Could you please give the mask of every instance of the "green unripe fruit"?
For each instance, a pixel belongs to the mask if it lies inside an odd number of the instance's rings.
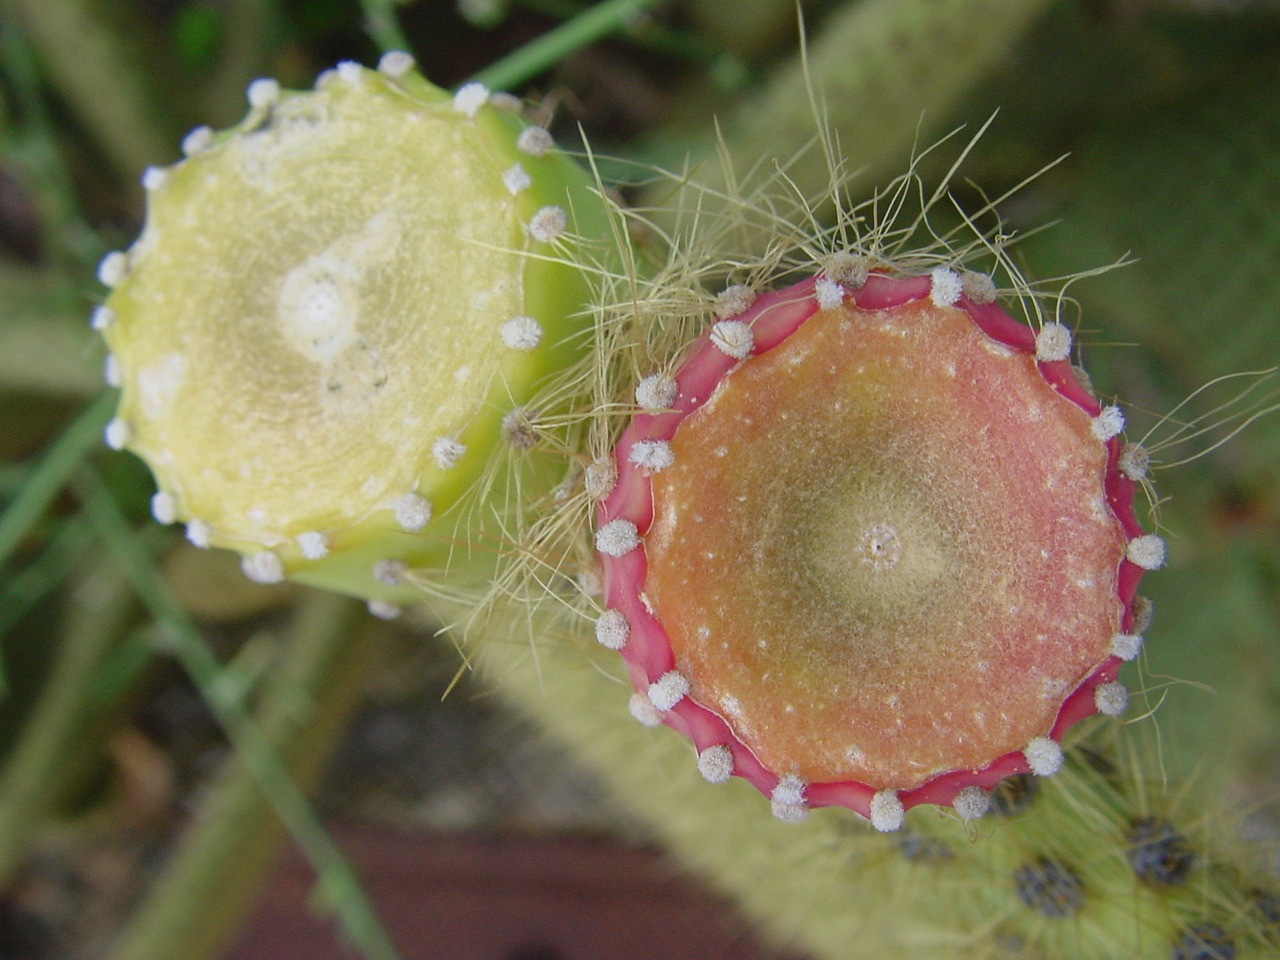
[[[526,407],[550,374],[569,365],[586,345],[588,279],[580,267],[605,231],[605,206],[589,176],[556,149],[545,129],[525,126],[476,83],[450,96],[411,71],[408,57],[391,54],[376,73],[348,63],[321,76],[313,92],[290,93],[267,79],[250,86],[250,113],[238,127],[220,134],[198,129],[183,142],[187,159],[168,169],[147,171],[147,226],[131,250],[104,258],[99,277],[114,290],[94,320],[106,336],[123,396],[107,442],[134,451],[152,467],[160,490],[152,504],[159,520],[184,520],[193,542],[239,550],[254,580],[290,578],[390,603],[421,596],[411,584],[447,571],[452,581],[491,577],[502,541],[494,504],[507,503],[513,475],[533,493],[561,479],[533,448],[544,438],[538,411]]]

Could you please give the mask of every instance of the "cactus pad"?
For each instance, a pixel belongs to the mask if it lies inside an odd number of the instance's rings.
[[[583,259],[581,237],[602,234],[602,204],[588,176],[560,153],[542,128],[526,127],[474,83],[451,95],[423,81],[405,55],[390,54],[377,72],[348,63],[321,76],[314,91],[292,93],[265,79],[249,88],[250,112],[241,126],[221,134],[198,128],[184,142],[185,161],[146,173],[147,225],[132,249],[105,258],[99,276],[113,290],[94,320],[107,339],[123,396],[107,442],[136,452],[151,466],[160,490],[152,504],[159,520],[184,522],[194,543],[239,549],[250,577],[267,582],[287,576],[374,599],[383,606],[419,595],[407,582],[446,569],[453,575],[492,568],[498,537],[481,529],[494,510],[475,501],[497,459],[516,455],[506,426],[548,376],[578,354],[587,282],[569,258]]]
[[[1127,698],[1114,673],[1137,652],[1132,602],[1139,575],[1163,561],[1163,542],[1142,532],[1133,514],[1134,481],[1120,472],[1122,416],[1093,397],[1070,366],[1071,332],[1055,323],[1036,330],[1015,321],[995,302],[989,279],[940,267],[929,276],[821,275],[758,297],[731,287],[718,301],[717,319],[688,351],[660,408],[635,415],[615,449],[618,483],[600,508],[597,544],[604,568],[607,611],[600,625],[661,720],[692,738],[708,780],[742,775],[770,796],[780,819],[799,819],[810,806],[846,805],[883,830],[897,829],[907,808],[920,803],[952,804],[965,819],[984,813],[991,787],[1010,774],[1052,775],[1061,764],[1060,736],[1083,715],[1122,712]]]

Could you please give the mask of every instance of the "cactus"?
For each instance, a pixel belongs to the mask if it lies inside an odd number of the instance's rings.
[[[1122,413],[1095,400],[1070,368],[1071,333],[1055,319],[1034,332],[997,307],[991,277],[939,265],[927,276],[892,277],[863,252],[837,251],[816,276],[760,296],[744,285],[729,286],[715,301],[716,321],[673,372],[647,376],[636,389],[642,407],[615,448],[617,484],[601,505],[598,534],[608,606],[596,630],[603,644],[622,651],[646,712],[689,735],[699,750],[699,769],[714,783],[736,772],[770,795],[779,818],[801,817],[811,805],[843,804],[891,831],[915,803],[952,803],[968,819],[985,812],[989,787],[1012,773],[1054,774],[1062,762],[1058,742],[1069,725],[1096,711],[1118,716],[1128,699],[1115,670],[1140,650],[1132,604],[1140,574],[1163,564],[1164,542],[1140,530],[1132,510],[1136,455],[1121,446]]]
[[[452,96],[427,84],[405,54],[388,54],[376,73],[349,62],[321,75],[313,92],[287,93],[272,79],[249,87],[250,112],[237,128],[219,134],[199,127],[183,141],[184,161],[143,175],[149,204],[145,230],[129,251],[107,254],[98,270],[111,295],[93,316],[111,351],[107,379],[122,389],[119,411],[106,429],[107,444],[138,453],[157,477],[152,513],[162,522],[182,521],[193,544],[238,549],[249,577],[266,583],[289,578],[367,597],[386,616],[438,576],[486,580],[497,563],[499,521],[489,501],[518,502],[505,485],[550,486],[546,465],[525,452],[549,411],[527,405],[544,379],[581,353],[587,264],[605,234],[604,208],[589,177],[557,151],[546,130],[517,121],[518,103],[470,83]]]
[[[1067,298],[1021,279],[998,233],[936,227],[944,189],[913,214],[903,213],[920,186],[911,172],[864,206],[849,206],[839,175],[827,197],[841,212],[834,227],[814,228],[808,201],[787,211],[784,179],[673,236],[667,260],[648,273],[636,268],[592,179],[541,153],[545,133],[521,134],[476,87],[442,95],[391,57],[378,74],[345,65],[304,95],[257,84],[246,124],[225,135],[193,134],[187,161],[146,178],[152,200],[147,229],[131,252],[107,257],[100,274],[113,291],[95,320],[113,349],[112,375],[125,390],[107,441],[144,456],[158,477],[157,518],[184,520],[194,541],[241,550],[255,579],[293,578],[370,598],[376,614],[420,596],[485,637],[480,661],[501,691],[593,761],[685,860],[708,870],[780,935],[823,955],[1262,957],[1276,948],[1274,893],[1223,841],[1220,822],[1149,793],[1150,758],[1108,724],[1087,739],[1068,729],[1087,714],[1123,711],[1118,664],[1137,657],[1148,608],[1135,598],[1138,577],[1163,559],[1162,541],[1139,528],[1132,501],[1145,479],[1142,449],[1122,445],[1120,411],[1097,400],[1072,360]],[[677,648],[714,612],[728,633],[757,618],[801,666],[779,668],[799,700],[824,701],[826,621],[948,624],[946,640],[991,610],[998,595],[1025,616],[958,667],[928,629],[877,675],[875,657],[854,666],[877,679],[871,695],[913,706],[887,722],[866,698],[852,717],[810,710],[802,725],[730,722],[743,673]],[[437,158],[466,184],[417,206],[431,225],[466,223],[472,259],[433,239],[396,245],[373,189],[415,190],[410,165],[385,154],[366,172],[351,159],[388,120],[403,151],[406,127],[439,125],[470,165]],[[492,298],[415,304],[430,340],[418,354],[351,338],[351,311],[395,314],[382,298],[429,282],[439,268],[463,291],[489,290]],[[369,423],[300,414],[272,397],[299,352],[326,376],[301,377],[303,398],[376,399],[386,387],[405,388],[387,441]],[[959,703],[970,717],[1000,709],[1011,686],[1018,711],[995,735],[953,750],[928,725]],[[249,424],[284,427],[251,453],[201,439],[185,463],[177,452],[225,410]],[[296,233],[296,248],[243,226],[264,211],[288,224],[337,197],[356,204]],[[808,598],[777,600],[793,569],[805,566],[855,611],[801,610]],[[761,423],[766,413],[790,423],[769,437],[783,455],[733,449],[717,424]],[[761,257],[725,257],[731,236],[753,215],[775,234]],[[233,289],[228,269],[250,279],[245,291],[188,326],[185,305]],[[733,557],[729,587],[707,582],[699,551]],[[747,524],[696,518],[745,497]],[[625,722],[626,689],[634,716],[683,731],[696,744]],[[1057,659],[1027,658],[1018,642],[1040,631]],[[243,338],[220,370],[214,324]],[[354,463],[315,444],[339,424]],[[242,205],[224,210],[220,193],[249,171]],[[756,548],[767,538],[779,570],[759,580]],[[805,558],[791,532],[841,549]],[[198,398],[178,398],[196,367],[211,380]],[[775,824],[746,783],[726,782],[734,772],[771,796]],[[796,474],[795,453],[836,472]],[[838,810],[805,816],[816,805],[850,806],[877,830]],[[909,742],[883,735],[899,719],[916,727]],[[293,198],[277,211],[264,201],[263,184]],[[974,459],[969,441],[986,430],[991,454]],[[852,722],[879,733],[848,749]],[[1031,322],[1016,322],[995,300],[998,291]],[[1023,595],[1022,568],[1048,562]],[[324,476],[299,473],[302,459],[322,462]],[[231,263],[193,286],[212,258]],[[782,618],[800,622],[794,637],[773,631]],[[226,232],[226,248],[213,255],[208,237]],[[526,629],[536,644],[501,642]],[[774,505],[799,486],[799,506]],[[451,374],[473,367],[469,390]],[[1064,515],[1073,533],[1050,540]],[[842,511],[822,509],[832,490]]]

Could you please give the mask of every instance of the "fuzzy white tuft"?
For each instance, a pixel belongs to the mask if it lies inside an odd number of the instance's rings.
[[[1061,747],[1052,737],[1034,737],[1022,752],[1032,772],[1038,776],[1050,776],[1057,773],[1061,769],[1064,759]]]
[[[844,251],[839,251],[829,256],[822,264],[822,269],[827,278],[850,289],[857,289],[864,285],[869,275],[870,265],[867,258]]]
[[[743,321],[725,320],[715,323],[710,339],[713,345],[723,353],[735,359],[742,360],[749,356],[754,346],[754,337],[749,325]]]
[[[965,297],[972,303],[978,305],[990,304],[996,300],[997,292],[993,279],[989,274],[971,271],[963,271],[961,275],[962,290]]]
[[[540,324],[532,317],[521,315],[513,318],[504,323],[500,331],[500,337],[507,348],[523,351],[530,351],[536,348],[541,342],[543,335],[543,330]]]
[[[500,431],[505,441],[515,449],[528,450],[536,446],[539,440],[539,433],[535,421],[538,411],[528,407],[517,407],[506,413],[500,422]]]
[[[416,62],[413,56],[408,52],[397,50],[392,50],[383,54],[378,63],[378,71],[385,75],[394,79],[399,79],[415,68]]]
[[[783,822],[796,823],[803,821],[808,816],[808,806],[804,798],[804,794],[807,784],[796,775],[790,774],[781,778],[770,794],[772,816]]]
[[[129,441],[131,435],[131,431],[127,422],[117,417],[111,420],[106,426],[104,433],[104,443],[113,450],[123,450]]]
[[[1122,660],[1129,661],[1136,659],[1142,648],[1142,636],[1136,633],[1132,634],[1118,633],[1112,637],[1111,654]]]
[[[1065,360],[1070,356],[1072,345],[1072,334],[1069,328],[1060,323],[1053,322],[1044,324],[1035,337],[1036,359],[1042,362],[1055,362]]]
[[[341,81],[351,87],[357,87],[363,80],[363,68],[359,63],[352,61],[341,61],[335,68],[338,76]]]
[[[931,281],[930,298],[934,305],[940,307],[954,306],[959,300],[963,293],[963,286],[959,273],[947,267],[937,267],[931,273],[930,277]]]
[[[185,527],[185,537],[194,546],[200,549],[208,549],[211,543],[212,529],[210,524],[206,521],[197,518],[188,520]]]
[[[630,635],[630,626],[624,614],[615,609],[607,609],[598,619],[595,626],[595,636],[600,645],[608,649],[617,651],[625,647]]]
[[[408,568],[407,564],[402,560],[394,558],[387,558],[377,561],[372,565],[371,574],[374,580],[386,586],[397,586],[402,584]]]
[[[688,694],[690,687],[688,679],[682,674],[674,670],[665,673],[657,680],[651,683],[648,688],[648,697],[650,701],[657,710],[664,712],[671,710]]]
[[[489,97],[489,90],[484,84],[475,82],[465,84],[456,91],[453,98],[453,108],[458,112],[472,119],[487,102]]]
[[[329,551],[327,537],[319,531],[308,531],[295,536],[295,541],[303,557],[308,560],[319,560],[327,556]]]
[[[370,600],[367,605],[368,612],[373,616],[379,619],[388,621],[396,619],[401,616],[402,610],[400,606],[392,602],[381,600]]]
[[[842,305],[844,298],[844,291],[840,284],[830,279],[823,278],[816,281],[814,287],[814,295],[819,309],[825,311],[834,309]]]
[[[120,251],[113,251],[106,254],[100,261],[97,267],[97,278],[104,286],[112,288],[118,285],[127,275],[129,264],[127,253]]]
[[[241,561],[241,568],[246,578],[255,583],[264,584],[275,584],[281,582],[284,578],[284,568],[280,556],[271,550],[265,550],[243,557]]]
[[[249,84],[247,90],[247,99],[251,107],[255,109],[265,109],[274,105],[279,99],[281,87],[278,81],[272,78],[258,78]]]
[[[432,514],[432,506],[429,500],[414,492],[408,492],[397,497],[392,503],[392,510],[395,521],[404,530],[410,532],[420,531],[430,521]]]
[[[150,191],[154,191],[162,189],[168,181],[169,177],[168,171],[162,167],[154,166],[150,166],[145,169],[141,178],[141,183],[145,190]]]
[[[1148,450],[1140,444],[1131,443],[1125,445],[1118,459],[1118,469],[1128,478],[1136,482],[1141,482],[1147,478],[1150,467],[1150,455]]]
[[[596,550],[611,557],[620,558],[640,546],[640,538],[635,524],[629,520],[618,518],[605,523],[596,533],[595,538]]]
[[[550,243],[559,238],[565,231],[567,227],[567,216],[563,208],[552,205],[541,207],[530,219],[527,228],[530,237],[539,242]]]
[[[532,186],[532,179],[525,169],[517,162],[502,173],[502,182],[511,195],[515,196]]]
[[[697,768],[702,777],[710,784],[719,784],[728,781],[733,774],[734,762],[731,748],[724,744],[718,744],[709,747],[699,753],[697,760]]]
[[[1095,705],[1100,713],[1107,716],[1116,717],[1124,713],[1128,704],[1128,695],[1124,685],[1116,681],[1097,686],[1094,691]]]
[[[91,329],[101,332],[107,329],[115,321],[115,313],[109,308],[105,306],[96,306],[91,315],[90,322]]]
[[[1130,540],[1126,548],[1126,556],[1129,561],[1145,570],[1149,571],[1158,569],[1164,565],[1166,558],[1166,548],[1164,540],[1156,534],[1145,534]]]
[[[628,704],[629,711],[635,720],[648,727],[655,727],[661,725],[662,721],[661,715],[651,702],[647,696],[636,691],[630,697]]]
[[[181,151],[185,157],[190,158],[202,153],[212,145],[213,137],[213,131],[208,125],[201,125],[194,128],[185,135],[180,144]]]
[[[952,806],[963,820],[974,820],[982,818],[989,811],[991,804],[991,796],[989,792],[975,785],[970,785],[960,790],[953,799]]]
[[[897,831],[903,826],[905,812],[904,807],[895,790],[889,789],[883,789],[876,792],[872,797],[870,804],[870,822],[877,831],[884,833]]]
[[[542,157],[555,147],[553,136],[544,128],[540,126],[528,126],[517,137],[516,146],[519,151],[533,157]]]
[[[112,388],[119,388],[121,385],[121,372],[119,362],[114,354],[109,353],[104,356],[103,365],[103,378],[106,385]]]
[[[664,440],[642,440],[633,444],[628,456],[630,462],[649,472],[658,472],[674,464],[674,456],[670,443]]]
[[[440,437],[433,442],[432,449],[432,456],[438,468],[443,470],[455,467],[458,461],[466,452],[466,446],[453,437]]]
[[[150,508],[153,518],[159,523],[167,525],[176,522],[177,505],[176,500],[171,493],[160,491],[151,496]]]
[[[659,373],[644,377],[636,387],[635,395],[637,403],[646,411],[655,412],[671,408],[677,396],[678,384],[670,375]]]
[[[725,320],[740,314],[750,308],[757,298],[757,293],[745,284],[735,284],[727,287],[717,296],[713,306],[714,312],[718,319]]]
[[[1091,423],[1091,431],[1098,440],[1105,442],[1122,433],[1125,426],[1125,421],[1123,413],[1117,406],[1112,405],[1104,408]]]
[[[589,498],[595,501],[603,500],[611,493],[618,479],[618,473],[616,464],[612,458],[606,457],[589,464],[584,470],[584,488]]]

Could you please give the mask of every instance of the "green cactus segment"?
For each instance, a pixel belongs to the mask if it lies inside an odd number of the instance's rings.
[[[418,595],[405,582],[446,568],[454,576],[491,571],[499,535],[480,526],[494,512],[468,496],[515,445],[504,440],[504,424],[580,351],[589,282],[575,266],[588,240],[604,236],[603,203],[588,176],[558,151],[542,128],[525,127],[474,84],[450,96],[411,71],[408,57],[392,54],[377,73],[349,63],[322,75],[313,92],[283,93],[273,81],[254,82],[247,120],[229,132],[194,131],[183,145],[188,158],[170,169],[149,171],[147,226],[130,251],[105,258],[100,278],[114,289],[94,321],[106,336],[123,396],[107,442],[134,451],[152,467],[160,490],[153,505],[159,520],[184,520],[194,542],[240,550],[250,576],[267,582],[284,576],[387,602]]]

